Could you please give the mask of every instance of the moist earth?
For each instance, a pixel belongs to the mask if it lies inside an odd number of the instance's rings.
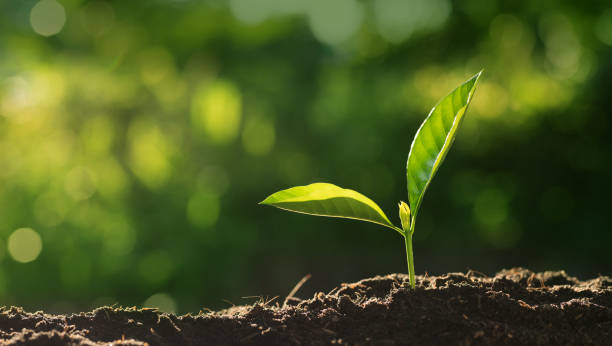
[[[347,284],[343,283],[326,294],[321,292],[306,300],[291,298],[282,303],[261,301],[250,306],[236,306],[219,311],[177,316],[152,309],[102,307],[90,312],[67,315],[52,315],[41,312],[29,313],[15,307],[0,309],[0,345],[294,345],[320,345],[335,344],[358,345],[395,345],[400,344],[423,345],[449,344],[454,345],[511,345],[516,344],[551,345],[609,345],[612,341],[612,279],[602,276],[586,281],[577,280],[562,271],[534,272],[520,268],[500,271],[492,277],[473,271],[435,276],[417,276],[416,289],[410,290],[407,275],[401,274],[378,276]]]

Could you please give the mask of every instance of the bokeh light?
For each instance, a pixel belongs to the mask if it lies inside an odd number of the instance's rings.
[[[156,293],[148,298],[143,304],[143,308],[156,308],[163,312],[173,313],[177,311],[177,306],[175,300],[169,295],[165,293]]]
[[[196,92],[192,102],[192,123],[209,138],[214,143],[221,144],[225,144],[231,141],[236,137],[238,133],[242,115],[242,99],[239,91],[230,81],[216,81],[211,85],[207,85],[201,86],[199,91]]]
[[[8,239],[7,246],[9,255],[16,261],[22,263],[27,263],[36,260],[42,251],[42,240],[37,232],[30,228],[20,228],[11,233]]]
[[[77,201],[88,199],[93,195],[96,190],[96,178],[92,171],[84,167],[75,167],[67,173],[64,182],[64,186],[66,194]]]
[[[171,175],[172,167],[170,160],[174,150],[169,138],[161,130],[157,125],[147,118],[143,118],[135,121],[131,124],[129,129],[130,151],[130,166],[135,175],[147,186],[154,189],[161,187]]]
[[[474,206],[474,215],[478,223],[488,227],[495,227],[500,225],[507,219],[509,210],[508,209],[508,197],[500,190],[492,188],[491,189],[483,190],[477,197]]]
[[[388,41],[394,43],[399,43],[407,39],[414,34],[437,29],[444,24],[451,12],[451,3],[447,0],[375,0],[374,5],[376,24],[382,37]]]
[[[130,253],[133,249],[135,245],[137,237],[136,233],[132,226],[125,220],[121,218],[113,220],[108,220],[102,224],[100,226],[102,232],[103,248],[105,251],[105,255],[110,256],[124,256]]]
[[[201,168],[201,171],[197,174],[196,179],[196,184],[197,188],[203,191],[209,191],[219,196],[223,195],[229,188],[231,183],[227,173],[222,167],[211,165]]]
[[[82,27],[90,34],[95,37],[98,37],[108,32],[113,26],[115,18],[115,11],[111,4],[105,1],[99,1],[97,0],[88,2],[82,9],[80,15]]]
[[[40,194],[36,199],[33,206],[33,212],[35,220],[46,227],[52,227],[61,224],[72,207],[74,202],[60,189],[56,188],[52,188],[45,192]]]
[[[357,31],[360,27],[364,17],[364,9],[361,3],[354,0],[336,0],[331,2],[324,0],[313,0],[308,2],[308,20],[311,29],[315,37],[321,41],[330,44],[339,44],[344,42],[351,38]]]
[[[611,7],[601,13],[600,17],[596,19],[594,30],[595,28],[595,33],[598,39],[602,42],[608,45],[612,46],[612,7]]]
[[[207,192],[196,192],[189,200],[187,206],[187,216],[190,222],[195,226],[202,228],[207,228],[212,226],[217,222],[220,211],[220,203],[216,194]]]
[[[262,0],[255,4],[251,1],[247,0],[230,0],[229,3],[232,12],[236,18],[248,24],[257,24],[265,20],[271,15],[279,2],[276,0]]]
[[[546,56],[553,66],[553,76],[563,79],[569,78],[575,75],[579,68],[581,62],[582,52],[582,46],[574,31],[573,26],[570,20],[567,16],[560,14],[550,14],[543,17],[540,22],[540,31],[546,45]]]
[[[49,36],[57,34],[61,31],[66,21],[66,13],[64,7],[55,0],[41,0],[35,4],[30,13],[30,23],[35,32],[43,36]]]

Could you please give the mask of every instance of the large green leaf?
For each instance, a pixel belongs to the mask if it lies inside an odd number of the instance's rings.
[[[471,100],[478,80],[482,72],[482,70],[441,100],[431,111],[420,127],[416,134],[408,156],[407,165],[408,195],[413,217],[417,215],[423,196],[435,174],[446,156],[455,138],[457,129],[461,123],[468,106]]]
[[[391,223],[379,206],[369,198],[353,190],[345,189],[329,183],[314,183],[306,186],[299,186],[280,191],[273,194],[260,203],[295,212],[323,216],[344,218],[361,220],[376,223],[393,229],[401,233],[401,231]]]

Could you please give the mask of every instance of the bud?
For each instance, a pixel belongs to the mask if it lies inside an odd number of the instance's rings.
[[[408,204],[402,201],[399,204],[399,214],[401,222],[402,228],[405,232],[409,231],[410,227],[410,210]]]

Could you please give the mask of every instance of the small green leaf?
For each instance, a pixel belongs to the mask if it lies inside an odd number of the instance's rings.
[[[393,229],[401,233],[401,231],[391,223],[379,206],[369,198],[353,190],[341,188],[335,185],[326,183],[315,183],[305,186],[299,186],[280,191],[273,194],[260,203],[277,207],[283,209],[300,213],[323,216],[353,219],[361,220],[376,223]]]
[[[455,138],[457,129],[461,123],[464,115],[471,100],[478,80],[482,72],[480,72],[461,85],[448,95],[442,99],[438,103],[431,111],[418,130],[412,143],[407,162],[407,175],[409,200],[413,218],[417,215],[424,194],[448,152]]]

